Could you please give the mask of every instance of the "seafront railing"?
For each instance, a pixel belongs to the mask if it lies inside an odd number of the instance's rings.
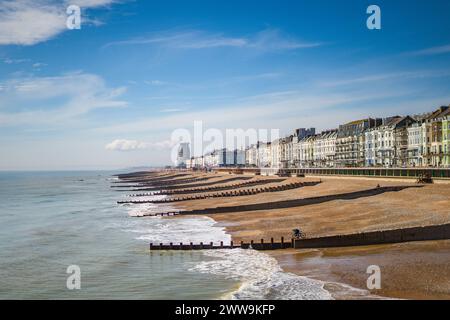
[[[293,176],[298,175],[307,175],[350,176],[371,177],[375,178],[378,177],[411,178],[417,178],[424,175],[429,175],[435,179],[450,179],[450,168],[393,168],[371,167],[353,167],[331,168],[319,168],[311,167],[309,168],[240,168],[240,171],[244,174],[278,175],[289,175]],[[233,168],[215,168],[212,170],[219,172],[232,172]]]

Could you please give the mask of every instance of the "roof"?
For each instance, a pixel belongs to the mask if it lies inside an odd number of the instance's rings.
[[[449,106],[441,106],[440,108],[431,113],[431,115],[426,118],[426,120],[430,120],[434,119],[439,118],[445,115],[446,112],[448,115]]]

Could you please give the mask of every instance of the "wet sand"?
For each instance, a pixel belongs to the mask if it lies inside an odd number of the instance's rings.
[[[280,264],[285,271],[327,282],[325,288],[332,293],[333,297],[339,299],[362,299],[373,298],[368,293],[378,296],[405,299],[450,299],[450,240],[438,241],[414,242],[397,244],[342,248],[317,249],[313,250],[296,250],[274,251],[270,253]],[[366,272],[369,265],[376,265],[380,267],[381,275],[381,290],[367,290],[367,280],[370,275]],[[343,283],[362,290],[362,292],[348,290],[344,287],[333,283]]]

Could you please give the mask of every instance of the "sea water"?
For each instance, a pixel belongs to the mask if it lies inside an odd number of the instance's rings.
[[[229,242],[232,238],[213,220],[206,217],[137,217],[147,213],[172,209],[166,204],[117,205],[116,201],[126,199],[127,192],[111,187],[115,172],[0,172],[0,299],[264,299],[331,299],[331,294],[325,290],[322,282],[282,271],[276,260],[264,253],[251,250],[219,250],[166,252],[162,251],[149,252],[149,243]],[[68,276],[67,268],[72,265],[79,266],[81,273],[79,290],[69,290],[66,285]]]

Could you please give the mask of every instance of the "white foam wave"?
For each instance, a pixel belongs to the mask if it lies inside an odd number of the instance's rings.
[[[275,259],[264,253],[253,250],[236,249],[232,250],[213,250],[205,251],[205,255],[213,259],[208,261],[204,261],[190,268],[189,270],[199,272],[223,276],[229,279],[237,280],[243,282],[238,290],[224,297],[227,299],[262,299],[303,300],[332,299],[331,294],[324,289],[324,282],[300,276],[290,273],[283,272]]]
[[[164,243],[166,244],[170,242],[177,243],[183,242],[184,243],[198,243],[202,242],[207,243],[212,242],[217,244],[221,241],[228,244],[231,240],[231,236],[225,233],[224,228],[217,226],[215,221],[207,217],[193,217],[175,218],[147,217],[146,218],[133,220],[122,228],[122,230],[136,234],[136,239],[145,241],[149,243]]]

